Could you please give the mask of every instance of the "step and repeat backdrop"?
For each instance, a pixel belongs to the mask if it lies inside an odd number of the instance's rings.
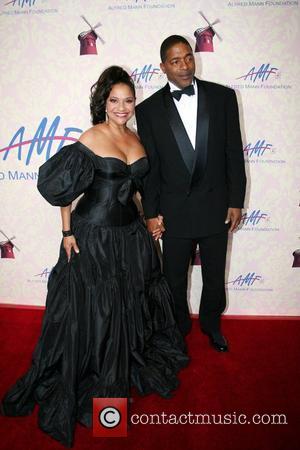
[[[138,103],[165,85],[166,79],[160,69],[159,48],[163,39],[172,34],[181,34],[187,38],[195,51],[198,77],[235,88],[238,98],[248,184],[247,194],[241,229],[230,237],[226,278],[228,301],[227,314],[264,315],[298,315],[300,311],[300,238],[299,190],[300,186],[299,145],[300,132],[299,83],[299,39],[300,8],[298,0],[253,1],[200,0],[47,0],[17,1],[1,0],[0,5],[1,72],[0,169],[1,207],[0,232],[0,274],[1,280],[0,303],[31,305],[45,305],[48,276],[57,260],[61,236],[60,208],[52,207],[41,197],[36,188],[38,167],[65,145],[75,142],[83,131],[91,126],[89,112],[89,90],[103,69],[112,64],[121,65],[130,73],[136,83]],[[191,312],[198,313],[201,287],[201,256],[196,248],[190,269],[189,296]]]

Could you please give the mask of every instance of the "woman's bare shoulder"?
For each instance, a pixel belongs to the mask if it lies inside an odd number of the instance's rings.
[[[107,133],[106,133],[104,124],[99,124],[95,126],[94,126],[87,130],[79,137],[79,141],[95,153],[100,155],[101,151],[102,146],[103,147],[107,147],[108,141]]]
[[[102,124],[97,124],[99,125],[94,126],[83,132],[79,138],[79,139],[83,144],[87,145],[92,143],[97,139],[105,138],[105,135]]]

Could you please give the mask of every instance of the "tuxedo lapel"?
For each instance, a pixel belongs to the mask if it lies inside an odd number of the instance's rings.
[[[191,143],[187,133],[174,102],[172,97],[170,93],[169,84],[167,84],[164,89],[163,93],[163,97],[169,123],[176,141],[183,160],[191,176],[195,165],[195,151]]]
[[[207,160],[208,135],[209,127],[209,115],[208,100],[203,86],[200,81],[196,79],[198,91],[197,123],[196,135],[195,156],[192,174],[192,183],[199,179],[203,177]]]

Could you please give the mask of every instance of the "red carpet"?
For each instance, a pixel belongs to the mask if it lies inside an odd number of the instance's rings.
[[[176,449],[195,450],[290,450],[299,449],[299,409],[300,391],[299,387],[300,375],[299,354],[300,320],[224,319],[223,330],[230,343],[230,352],[226,354],[219,354],[209,347],[207,338],[199,332],[196,319],[192,332],[188,337],[188,345],[191,363],[180,375],[181,386],[172,399],[166,400],[154,395],[143,398],[135,396],[131,405],[129,414],[174,414],[178,416],[185,414],[197,420],[192,414],[209,414],[211,424],[130,425],[127,438],[94,438],[91,430],[78,425],[76,429],[74,449],[128,450]],[[43,310],[32,309],[0,308],[0,351],[1,373],[0,396],[28,367],[32,351],[39,334]],[[18,418],[0,417],[1,434],[0,439],[0,448],[4,450],[34,450],[63,449],[64,447],[46,435],[37,428],[37,407],[32,416]],[[253,414],[259,414],[264,422],[276,421],[272,424],[213,424],[215,414],[215,423],[220,421],[220,415],[231,414],[226,418],[234,423],[234,418],[242,414],[247,416],[246,420],[251,422]],[[285,414],[287,424],[279,424],[274,414]],[[189,418],[182,416],[182,420]],[[227,419],[222,417],[223,422]]]

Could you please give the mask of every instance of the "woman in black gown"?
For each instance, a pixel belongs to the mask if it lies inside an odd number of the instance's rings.
[[[61,207],[64,238],[61,245],[59,259],[49,278],[45,313],[43,319],[41,335],[34,351],[30,369],[7,393],[1,403],[1,413],[10,416],[29,415],[37,402],[39,406],[39,427],[66,446],[72,446],[76,420],[89,428],[92,424],[92,397],[128,397],[133,385],[141,395],[155,392],[166,398],[178,386],[177,371],[188,363],[184,341],[174,321],[172,300],[169,289],[162,274],[153,238],[146,229],[133,200],[134,192],[142,190],[142,179],[148,171],[148,161],[139,138],[125,126],[134,113],[135,97],[134,85],[128,74],[121,67],[113,66],[106,69],[92,88],[91,111],[94,126],[83,134],[78,142],[64,147],[39,168],[38,189],[48,202]],[[75,209],[71,214],[71,203],[83,192]],[[158,228],[154,238],[160,237],[162,230]]]

